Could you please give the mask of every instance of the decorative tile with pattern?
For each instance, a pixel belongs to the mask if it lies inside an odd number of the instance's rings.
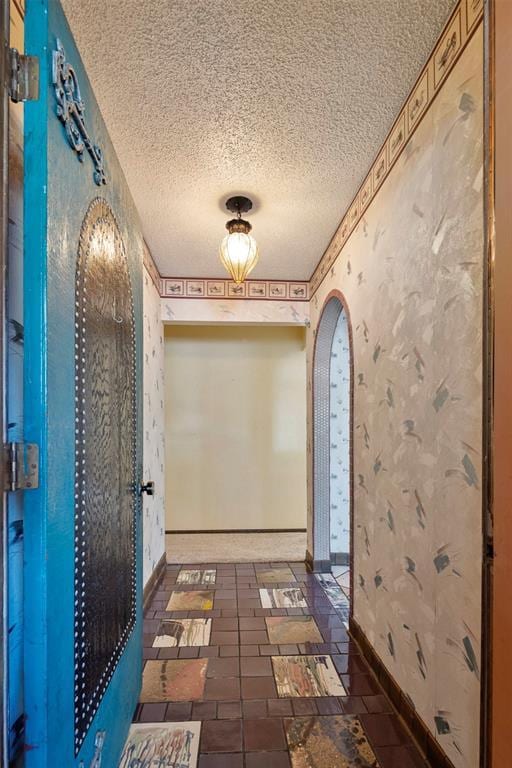
[[[283,589],[271,589],[259,588],[261,603],[263,608],[300,608],[307,607],[307,603],[300,589],[291,587]]]
[[[324,655],[304,655],[302,656],[272,656],[273,670],[279,697],[307,697],[330,696],[345,696],[346,692],[340,680],[330,656]]]
[[[323,643],[323,638],[313,617],[311,616],[286,616],[282,617],[268,617],[265,619],[270,643],[277,644],[300,643],[310,642],[315,643]]]
[[[209,610],[213,609],[213,592],[205,591],[173,591],[167,606],[167,611]]]
[[[295,577],[289,567],[278,567],[272,569],[257,571],[257,581],[260,583],[279,583],[292,582],[296,581]]]
[[[203,570],[183,569],[178,576],[176,583],[179,584],[214,584],[216,580],[216,570],[212,569]]]
[[[376,757],[365,735],[361,722],[357,716],[336,716],[312,717],[301,717],[293,719],[285,719],[285,729],[293,768],[338,768],[380,768]]]
[[[152,647],[180,647],[203,646],[208,645],[211,631],[211,619],[196,618],[188,619],[178,619],[175,618],[162,620]]]
[[[140,700],[142,702],[193,701],[202,697],[205,684],[208,659],[181,659],[179,660],[150,660],[146,662],[143,672],[142,690]]]
[[[132,725],[130,729],[126,744],[118,768],[196,768],[197,764],[201,726],[201,722],[149,723]]]

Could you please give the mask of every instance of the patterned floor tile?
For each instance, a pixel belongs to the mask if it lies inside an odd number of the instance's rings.
[[[182,569],[179,573],[175,583],[180,584],[214,584],[216,581],[216,570],[204,570]]]
[[[324,655],[304,655],[302,656],[272,656],[274,675],[279,697],[291,697],[344,696],[346,693],[330,656]]]
[[[152,646],[156,648],[167,647],[178,647],[205,646],[209,644],[211,629],[211,619],[194,618],[192,619],[167,619],[162,621]]]
[[[217,564],[209,562],[170,566],[146,613],[144,624],[144,652],[146,660],[141,699],[134,718],[142,728],[180,728],[171,741],[171,758],[165,753],[167,733],[157,734],[155,749],[147,731],[135,739],[124,756],[121,768],[211,768],[370,768],[410,768],[426,764],[401,726],[380,686],[373,679],[345,629],[351,605],[334,577],[347,581],[347,567],[333,567],[333,574],[307,574],[304,563]],[[182,747],[187,744],[187,730],[193,733],[190,756]],[[193,725],[202,721],[197,764],[197,732]],[[377,757],[367,752],[368,738]]]
[[[151,660],[146,662],[143,672],[142,690],[140,698],[141,703],[154,702],[177,701],[192,701],[202,698],[205,684],[208,659],[181,659],[179,660]]]
[[[350,611],[350,604],[348,596],[342,589],[332,574],[315,574],[318,581],[322,587],[328,599],[341,617],[343,618],[345,626],[348,626],[348,622]]]
[[[291,587],[282,589],[269,589],[261,588],[259,590],[262,608],[298,608],[307,607],[307,603],[300,589]]]
[[[326,768],[332,766],[338,768],[379,768],[376,757],[365,735],[360,720],[355,716],[332,716],[285,719],[285,729],[293,768]]]
[[[167,605],[167,611],[209,610],[213,609],[213,592],[207,591],[173,591],[170,599]]]
[[[152,723],[140,724],[131,726],[126,744],[118,768],[155,768],[158,764],[158,768],[196,768],[197,764],[201,722],[184,722],[176,723]]]
[[[323,638],[313,617],[311,616],[286,616],[282,617],[268,617],[265,619],[270,642],[272,644],[302,643],[307,642],[319,643],[323,642]]]
[[[289,567],[280,567],[258,571],[257,574],[257,581],[260,583],[279,583],[292,582],[296,581],[294,574]]]

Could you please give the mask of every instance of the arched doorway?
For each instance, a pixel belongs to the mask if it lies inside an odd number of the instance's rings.
[[[331,564],[349,566],[351,549],[352,465],[352,349],[350,319],[345,300],[341,293],[335,291],[327,297],[318,325],[315,342],[313,365],[313,558],[315,570],[326,572],[331,570]]]

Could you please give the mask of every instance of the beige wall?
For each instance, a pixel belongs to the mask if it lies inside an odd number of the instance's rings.
[[[166,528],[172,530],[306,528],[306,372],[304,328],[295,327],[201,326],[168,325],[165,329],[166,518]]]
[[[479,27],[390,172],[311,300],[311,329],[308,333],[309,389],[311,394],[313,343],[323,307],[332,290],[343,291],[351,317],[354,355],[354,431],[353,435],[354,509],[354,618],[403,692],[456,768],[477,768],[479,762],[481,653],[482,506],[482,299],[483,271],[483,36]],[[310,532],[312,514],[312,458],[310,453]]]

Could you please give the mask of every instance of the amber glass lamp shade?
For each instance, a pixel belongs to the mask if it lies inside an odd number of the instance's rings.
[[[229,232],[222,241],[220,248],[220,258],[224,266],[229,273],[236,284],[242,283],[253,269],[258,261],[259,255],[257,243],[250,234],[251,226],[248,222],[240,218],[227,221],[226,227]]]

